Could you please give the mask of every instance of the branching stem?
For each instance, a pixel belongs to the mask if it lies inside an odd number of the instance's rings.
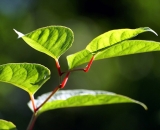
[[[65,73],[77,71],[81,71],[88,72],[92,64],[94,59],[94,55],[93,55],[87,66],[85,68],[81,68],[70,70],[66,72],[63,72],[62,75]]]
[[[54,94],[58,91],[58,90],[64,88],[68,80],[70,73],[71,72],[68,72],[65,77],[61,84],[55,88],[52,92],[45,100],[39,107],[37,107],[36,111],[38,111],[40,107],[41,108]]]
[[[58,85],[52,92],[45,100],[39,107],[37,107],[36,111],[37,111],[50,99],[60,88]]]
[[[61,72],[60,66],[58,60],[56,60],[56,65],[58,72],[58,73],[61,79],[61,76],[65,73],[67,73],[63,80],[60,84],[60,85],[55,88],[51,93],[45,100],[42,104],[39,105],[41,106],[36,107],[35,103],[34,102],[34,96],[32,95],[30,95],[31,100],[34,111],[33,115],[32,116],[31,120],[28,126],[27,130],[32,130],[35,123],[37,117],[37,113],[40,108],[56,93],[59,89],[63,89],[65,86],[68,80],[70,73],[76,71],[81,71],[88,72],[92,64],[94,59],[94,54],[93,56],[86,67],[82,69],[78,69],[70,70],[67,72]]]

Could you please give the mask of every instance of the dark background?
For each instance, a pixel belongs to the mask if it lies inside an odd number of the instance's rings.
[[[75,40],[73,45],[60,59],[62,70],[67,70],[66,56],[82,49],[95,37],[109,30],[123,28],[135,28],[148,26],[160,34],[160,0],[94,0],[15,0],[0,0],[0,64],[3,64],[13,62],[22,62],[39,63],[48,67],[52,73],[51,79],[36,93],[35,97],[47,92],[51,91],[54,87],[58,85],[58,75],[55,66],[54,60],[46,55],[36,51],[30,47],[21,39],[17,39],[17,36],[12,29],[14,28],[23,33],[27,33],[41,27],[52,25],[61,25],[69,27],[73,30],[75,36]],[[144,103],[148,106],[148,110],[146,111],[140,106],[136,104],[121,104],[86,107],[59,109],[46,112],[39,116],[35,125],[34,130],[118,130],[160,130],[160,52],[153,52],[150,53],[131,55],[107,59],[94,62],[93,65],[88,73],[82,73],[78,72],[71,75],[65,89],[81,89],[105,90],[128,96]],[[17,126],[18,130],[25,130],[31,117],[32,113],[26,104],[29,100],[28,94],[22,90],[9,84],[4,83],[0,83],[0,118],[11,121]],[[160,38],[151,33],[144,33],[135,38],[142,39],[160,41]]]

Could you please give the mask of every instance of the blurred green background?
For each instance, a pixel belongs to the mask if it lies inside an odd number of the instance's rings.
[[[51,25],[61,25],[69,27],[74,31],[75,39],[73,46],[59,59],[63,71],[67,70],[66,56],[82,49],[95,37],[109,30],[123,28],[135,28],[148,26],[160,34],[160,0],[135,0],[133,1],[125,0],[55,0],[2,0],[0,2],[0,64],[3,64],[11,62],[24,62],[39,63],[48,67],[52,73],[51,79],[36,93],[35,97],[52,90],[59,82],[54,60],[46,55],[36,51],[30,47],[21,39],[17,39],[17,36],[12,29],[14,28],[21,32],[26,33],[30,32],[38,28]],[[145,103],[149,108],[146,112],[141,106],[134,104],[121,104],[86,107],[59,109],[46,112],[37,119],[34,130],[90,130],[88,129],[97,130],[160,130],[160,52],[153,52],[151,53],[140,54],[118,57],[93,62],[93,65],[88,73],[84,73],[78,72],[71,74],[67,85],[64,89],[82,89],[105,90],[128,96]],[[0,118],[11,121],[17,126],[18,130],[25,130],[28,124],[32,114],[27,105],[26,105],[29,100],[28,94],[21,89],[5,83],[0,83]],[[151,33],[146,33],[138,35],[137,39],[142,39],[160,41],[160,38]]]

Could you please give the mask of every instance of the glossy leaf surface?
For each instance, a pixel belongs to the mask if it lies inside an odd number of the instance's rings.
[[[107,104],[124,103],[136,103],[142,106],[146,109],[148,108],[142,103],[138,101],[132,99],[128,97],[116,94],[111,92],[96,90],[97,91],[91,90],[77,89],[79,90],[61,90],[56,93],[55,94],[55,95],[51,97],[51,98],[47,103],[42,106],[38,112],[40,114],[46,111],[59,108],[74,107],[87,106],[100,105]],[[37,98],[39,99],[35,100],[36,105],[38,106],[51,94],[49,93],[45,94],[41,96]],[[28,103],[28,105],[33,112],[31,102]]]
[[[21,37],[25,42],[33,48],[50,56],[55,59],[57,59],[71,47],[72,43],[74,38],[72,30],[66,27],[60,26],[50,26],[42,28],[41,28],[29,33],[25,35],[15,30],[14,31],[18,34],[19,38]]]
[[[157,36],[156,32],[155,32],[151,29],[148,27],[141,27],[143,28],[131,29],[124,29],[112,30],[105,33],[99,36],[94,39],[87,45],[86,49],[89,51],[95,53],[93,52],[97,52],[101,49],[103,49],[109,46],[111,46],[119,42],[132,38],[136,36],[141,33],[149,31],[155,33]]]
[[[21,63],[10,63],[8,64],[0,65],[0,81],[3,82],[9,83],[14,85],[26,91],[30,94],[32,95],[33,94],[50,78],[50,70],[47,68],[39,64]],[[2,86],[0,86],[0,87],[4,87]]]
[[[160,42],[151,41],[139,40],[126,40],[124,41],[109,47],[102,49],[97,53],[95,55],[95,59],[93,60],[98,60],[108,58],[120,56],[132,54],[148,52],[155,51],[160,51]],[[67,59],[69,66],[70,69],[79,65],[89,62],[92,56],[92,54],[85,50],[83,50],[79,52],[68,56]],[[84,52],[88,52],[89,53],[84,53]]]
[[[0,119],[0,130],[17,130],[15,125],[11,122],[4,120]]]

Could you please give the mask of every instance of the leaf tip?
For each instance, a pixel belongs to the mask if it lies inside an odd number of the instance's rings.
[[[136,102],[140,105],[146,110],[148,110],[148,108],[144,103],[137,101]]]
[[[24,34],[21,34],[23,33],[16,31],[18,30],[12,29],[14,30],[17,35],[18,33],[18,38],[20,38],[24,36]]]
[[[148,108],[144,103],[144,106],[143,106],[145,110],[148,110]]]
[[[144,30],[149,31],[153,33],[157,36],[159,35],[155,32],[155,31],[148,27],[144,27]]]

